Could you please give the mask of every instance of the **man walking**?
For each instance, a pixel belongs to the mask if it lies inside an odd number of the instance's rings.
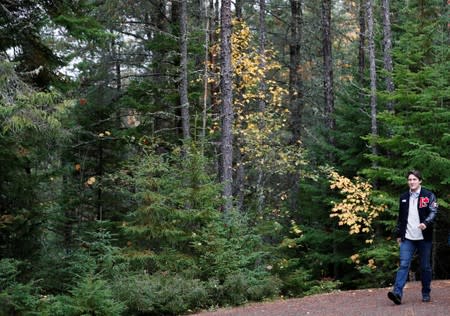
[[[393,290],[388,293],[388,298],[398,305],[401,304],[403,289],[406,283],[409,272],[411,262],[417,250],[420,258],[420,263],[422,287],[422,302],[430,302],[431,282],[432,276],[431,259],[433,224],[436,216],[438,207],[435,196],[432,192],[421,187],[422,179],[420,172],[415,170],[407,172],[407,178],[409,191],[404,193],[400,196],[399,207],[399,213],[396,230],[397,241],[400,245],[400,265],[397,273]]]

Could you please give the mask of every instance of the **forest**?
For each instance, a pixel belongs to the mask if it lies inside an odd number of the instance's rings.
[[[413,168],[422,171],[424,187],[435,192],[440,207],[434,230],[432,262],[434,279],[450,279],[450,116],[449,1],[443,0],[156,0],[0,0],[0,315],[182,315],[221,307],[342,290],[391,287],[398,264],[398,247],[394,236],[400,193],[407,191],[406,173]],[[417,276],[417,262],[413,262],[411,278]]]

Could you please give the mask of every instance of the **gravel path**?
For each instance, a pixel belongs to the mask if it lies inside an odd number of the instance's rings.
[[[396,305],[387,298],[387,293],[390,289],[388,288],[345,291],[310,296],[297,299],[280,300],[266,303],[253,303],[241,307],[221,309],[211,312],[202,312],[194,315],[201,316],[298,316],[302,315],[339,316],[414,316],[450,316],[450,280],[432,280],[431,303],[423,303],[421,300],[421,286],[420,282],[411,282],[406,285],[401,305]]]

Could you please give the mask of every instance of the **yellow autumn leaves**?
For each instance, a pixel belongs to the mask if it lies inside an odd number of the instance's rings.
[[[331,211],[330,217],[337,217],[339,220],[338,225],[341,226],[345,225],[349,227],[349,233],[352,234],[366,233],[368,234],[372,233],[373,229],[372,225],[374,220],[386,209],[386,205],[376,205],[372,200],[372,185],[355,176],[354,181],[340,175],[336,172],[332,171],[329,176],[330,178],[330,188],[340,190],[338,191],[346,197],[341,202],[333,202],[333,207]],[[366,239],[366,243],[373,243],[373,235],[371,234],[370,238]]]
[[[281,87],[273,80],[269,79],[267,75],[281,69],[280,63],[276,62],[273,57],[274,52],[266,49],[262,55],[252,44],[253,35],[248,25],[244,22],[237,20],[233,20],[233,31],[231,39],[232,51],[232,60],[233,72],[237,78],[233,83],[233,90],[237,92],[239,97],[235,98],[234,103],[235,111],[238,115],[244,112],[245,106],[256,100],[263,100],[272,106],[281,106],[282,97],[287,94],[287,90]],[[266,87],[266,91],[261,91],[260,86],[261,80],[264,80]]]
[[[307,164],[300,142],[290,145],[291,133],[285,129],[288,123],[290,112],[284,102],[289,92],[273,79],[286,74],[280,73],[281,64],[275,60],[275,53],[268,48],[261,52],[256,44],[255,34],[245,22],[235,19],[233,23],[233,32],[231,38],[233,78],[233,91],[234,131],[236,143],[243,159],[238,164],[257,166],[261,172],[268,174],[281,174],[293,172],[303,165]],[[220,79],[219,72],[220,64],[210,64],[209,68],[216,76],[207,81],[218,83]],[[220,45],[214,45],[211,49],[212,54],[216,56],[220,53]],[[218,122],[213,122],[211,133],[216,132],[219,128]]]
[[[350,257],[351,261],[357,265],[360,265],[361,261],[360,255],[359,254],[355,254]],[[375,260],[373,259],[369,259],[366,266],[372,270],[374,270],[378,267],[375,264]]]
[[[380,214],[386,210],[387,206],[374,204],[372,197],[373,196],[372,185],[356,176],[353,181],[333,171],[329,173],[330,188],[337,190],[345,196],[340,202],[333,202],[333,207],[331,211],[330,217],[337,217],[339,220],[338,225],[341,226],[345,225],[349,227],[349,234],[367,234],[370,236],[364,241],[369,244],[373,243],[373,222]],[[353,254],[350,258],[352,262],[359,267],[361,259],[359,254]],[[375,260],[371,257],[365,265],[371,270],[376,270]]]

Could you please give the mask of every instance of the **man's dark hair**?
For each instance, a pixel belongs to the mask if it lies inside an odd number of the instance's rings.
[[[408,179],[410,175],[414,175],[416,177],[420,180],[422,180],[422,177],[420,171],[416,170],[412,170],[408,171],[406,178],[407,177]]]

